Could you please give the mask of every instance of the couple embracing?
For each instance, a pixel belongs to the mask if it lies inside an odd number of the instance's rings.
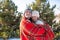
[[[26,9],[23,16],[21,21],[20,24],[20,39],[23,40],[53,40],[54,38],[54,33],[52,29],[49,24],[44,21],[43,20],[39,18],[39,12],[35,10],[33,11],[30,9]]]

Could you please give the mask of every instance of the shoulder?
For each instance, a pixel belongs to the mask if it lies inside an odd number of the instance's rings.
[[[25,19],[21,21],[23,22],[22,23],[23,25],[32,24],[30,20],[29,19]]]

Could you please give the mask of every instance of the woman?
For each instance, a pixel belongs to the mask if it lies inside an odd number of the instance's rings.
[[[20,24],[20,39],[23,40],[27,40],[27,36],[26,38],[25,35],[24,31],[25,31],[28,33],[30,32],[26,31],[25,25],[26,24],[29,22],[30,22],[31,18],[30,19],[32,11],[30,9],[26,9],[23,16],[21,21]]]

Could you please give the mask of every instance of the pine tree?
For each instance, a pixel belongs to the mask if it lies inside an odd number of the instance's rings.
[[[15,3],[11,1],[13,0],[2,0],[0,3],[0,38],[4,38],[4,39],[12,37],[19,37],[19,25],[21,17],[21,13],[17,11],[17,6],[14,4]],[[16,16],[17,15],[19,16]]]
[[[60,38],[60,14],[58,14],[57,16],[56,14],[54,21],[53,19],[54,24],[52,25],[55,27],[53,27],[56,37],[55,35],[56,38],[54,39],[59,40]]]

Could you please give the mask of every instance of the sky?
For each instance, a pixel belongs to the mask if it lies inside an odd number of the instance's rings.
[[[21,12],[25,12],[23,11],[27,8],[26,5],[28,5],[35,1],[36,0],[12,0],[18,7],[18,11]],[[48,0],[50,4],[50,7],[53,7],[51,6],[56,5],[56,8],[54,10],[55,15],[60,13],[59,9],[60,11],[60,0]]]
[[[36,0],[12,0],[18,7],[18,11],[20,12],[24,12],[25,8],[26,10],[26,5],[30,4]]]
[[[60,0],[49,0],[50,4],[50,8],[51,7],[54,5],[56,5],[56,8],[54,10],[55,15],[59,14],[60,12]]]

